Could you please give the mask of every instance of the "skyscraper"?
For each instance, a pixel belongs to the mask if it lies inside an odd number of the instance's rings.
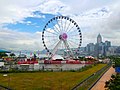
[[[103,49],[105,49],[104,44],[102,41],[102,38],[100,34],[98,34],[97,38],[97,42],[95,47],[96,51],[95,53],[97,57],[100,57],[104,55],[105,50]]]
[[[110,47],[111,47],[111,42],[109,41],[105,41],[105,46]]]
[[[109,47],[111,47],[111,42],[109,41],[105,41],[105,55],[107,55],[108,50],[109,52]]]
[[[100,34],[97,36],[97,43],[101,43],[102,42],[102,38]]]
[[[94,43],[89,43],[88,45],[87,43],[86,50],[89,55],[95,56],[94,55],[94,53],[95,49],[94,51],[95,46]]]

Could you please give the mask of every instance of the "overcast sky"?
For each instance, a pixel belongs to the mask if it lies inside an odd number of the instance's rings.
[[[9,49],[16,50],[40,50],[44,49],[43,46],[41,38],[41,33],[45,24],[47,23],[47,21],[55,16],[60,15],[68,16],[77,22],[81,29],[82,35],[83,37],[82,46],[86,46],[87,43],[96,43],[96,38],[99,33],[102,35],[103,41],[107,40],[112,42],[112,45],[115,45],[120,46],[120,0],[0,0],[0,48],[6,49],[11,50]]]

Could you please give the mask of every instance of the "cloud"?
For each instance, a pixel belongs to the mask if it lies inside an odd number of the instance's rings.
[[[46,13],[55,14],[59,13],[63,14],[63,11],[68,11],[66,10],[70,8],[59,0],[51,0],[50,2],[50,0],[46,2],[39,6],[39,8],[42,13]]]
[[[63,9],[61,8],[65,5],[61,5],[63,4],[58,0],[51,0],[53,1],[47,0],[29,0],[29,2],[28,4],[28,0],[13,0],[9,1],[7,0],[3,0],[5,1],[0,1],[0,10],[1,14],[0,15],[0,42],[3,42],[1,43],[0,44],[0,48],[4,48],[8,49],[12,48],[14,50],[40,50],[44,49],[43,46],[41,36],[41,32],[29,33],[31,32],[20,32],[18,27],[18,30],[12,30],[8,28],[4,28],[3,26],[7,23],[8,24],[15,24],[19,22],[20,23],[28,25],[32,25],[34,26],[37,24],[30,21],[26,21],[24,20],[28,17],[35,18],[45,18],[45,16],[44,15],[40,15],[34,12],[38,11],[44,13],[50,13],[54,14],[58,12],[59,12],[60,8]],[[38,27],[40,27],[39,25]]]
[[[34,0],[29,0],[29,3],[28,0],[13,0],[7,1],[9,0],[3,0],[3,1],[1,0],[0,3],[0,13],[1,11],[0,18],[0,24],[9,23],[14,23],[22,21],[26,18],[29,17],[44,18],[46,17],[43,15],[35,14],[34,12],[38,11],[42,13],[56,14],[62,12],[62,11],[66,11],[67,7],[67,6],[60,1],[58,0],[36,0],[32,1]]]
[[[119,7],[120,1],[118,0],[113,0],[115,1],[107,0],[92,0],[94,1],[88,0],[75,0],[77,1],[69,0],[23,0],[9,0],[11,1],[5,0],[1,0],[0,3],[0,13],[1,11],[0,18],[0,25],[7,23],[11,23],[14,24],[20,22],[18,23],[23,23],[28,25],[32,25],[34,26],[37,24],[30,21],[24,22],[26,18],[30,17],[32,18],[36,17],[37,18],[46,18],[44,15],[35,13],[37,11],[41,13],[45,14],[62,15],[69,16],[77,22],[81,29],[83,37],[83,46],[90,42],[96,42],[96,38],[99,33],[103,36],[104,40],[111,40],[114,45],[118,45],[120,44],[119,40],[120,32],[120,5]],[[0,31],[0,42],[4,42],[2,43],[0,43],[0,46],[4,48],[4,47],[9,48],[11,47],[17,50],[19,46],[20,49],[32,49],[30,50],[39,49],[43,49],[43,47],[41,37],[41,32],[36,32],[31,34],[30,32],[21,32],[18,30],[11,30],[8,28],[4,28],[1,26]],[[37,26],[35,27],[39,27],[41,26]]]
[[[114,4],[108,6],[109,8],[110,13],[109,13],[107,17],[102,19],[99,19],[98,23],[97,21],[95,25],[91,26],[92,28],[93,30],[94,28],[95,33],[101,33],[103,37],[104,40],[110,40],[111,41],[113,45],[120,45],[119,39],[120,37],[120,9],[119,11],[120,5],[119,7],[120,1],[116,2],[112,3]]]
[[[41,32],[36,32],[32,34],[30,33],[21,32],[10,30],[6,28],[2,29],[4,28],[0,28],[0,42],[3,42],[1,43],[0,44],[1,48],[11,49],[12,48],[14,50],[42,50],[43,48],[43,46],[41,40]]]
[[[9,0],[11,1],[5,0],[1,0],[0,3],[0,13],[1,11],[0,18],[0,24],[9,23],[15,23],[23,20],[28,17],[35,17],[44,18],[43,14],[42,16],[38,15],[34,15],[33,12],[39,10],[38,5],[38,4],[42,3],[41,4],[44,2],[46,2],[46,0],[36,0],[32,1],[34,0],[29,0],[29,3],[28,0],[16,0],[18,1],[14,0]]]
[[[83,41],[82,46],[84,46],[89,43],[91,42],[96,43],[96,38],[99,33],[101,33],[101,28],[100,30],[101,27],[98,28],[99,24],[100,23],[104,21],[104,20],[110,16],[111,12],[108,7],[100,7],[102,8],[93,9],[85,12],[81,14],[76,15],[72,14],[74,15],[71,15],[71,19],[72,17],[78,24],[80,26],[83,37]]]
[[[96,43],[96,38],[99,33],[101,33],[102,37],[103,37],[103,41],[108,40],[110,40],[112,43],[112,45],[120,45],[119,39],[120,37],[120,9],[119,11],[120,5],[119,7],[120,1],[115,1],[117,2],[113,2],[109,4],[102,6],[98,8],[96,8],[82,12],[83,13],[73,14],[69,16],[74,19],[78,24],[81,28],[82,33],[83,37],[83,44],[82,44],[84,47],[87,43],[91,42]]]
[[[105,32],[107,31],[103,32],[106,34],[104,36],[106,37],[107,35],[109,40],[110,39],[113,43],[115,45],[120,45],[120,38],[119,40],[120,36],[120,15],[116,16],[115,17],[113,16],[108,19],[112,19],[110,20],[112,21],[108,20],[107,23],[107,27],[106,25],[105,29],[110,32]]]

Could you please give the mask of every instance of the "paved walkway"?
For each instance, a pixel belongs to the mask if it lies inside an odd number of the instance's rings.
[[[115,74],[115,69],[112,67],[110,67],[110,68],[101,78],[93,87],[91,90],[105,90],[104,85],[105,87],[105,82],[108,80],[110,80],[112,74]]]

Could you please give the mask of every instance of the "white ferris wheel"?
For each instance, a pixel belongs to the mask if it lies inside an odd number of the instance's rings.
[[[46,24],[43,30],[42,35],[42,39],[44,47],[46,50],[49,56],[49,58],[52,58],[55,54],[59,54],[63,56],[65,58],[74,58],[75,54],[76,53],[78,52],[82,42],[82,36],[80,28],[76,22],[72,19],[66,16],[59,16],[55,17],[49,20]]]

